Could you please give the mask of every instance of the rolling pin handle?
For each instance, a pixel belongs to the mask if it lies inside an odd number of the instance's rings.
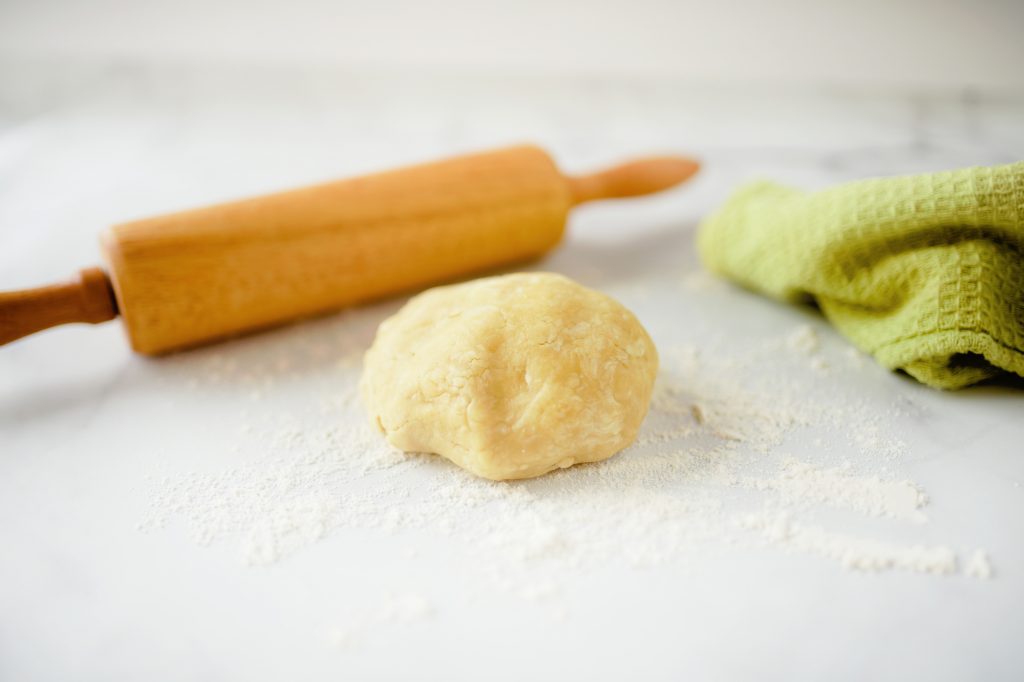
[[[110,320],[117,316],[117,306],[109,279],[101,268],[88,268],[80,271],[77,277],[69,282],[20,291],[0,292],[0,345],[57,325],[81,322],[94,324]]]
[[[594,200],[640,196],[670,188],[687,180],[699,170],[700,164],[693,159],[675,156],[641,158],[591,175],[575,176],[567,178],[573,206]]]

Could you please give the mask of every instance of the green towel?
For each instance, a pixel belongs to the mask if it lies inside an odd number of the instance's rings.
[[[1024,163],[855,182],[809,193],[765,182],[745,186],[701,226],[697,244],[706,267],[760,293],[788,302],[816,302],[826,317],[860,349],[873,355],[884,367],[903,370],[928,386],[954,390],[1009,371],[1024,377]]]

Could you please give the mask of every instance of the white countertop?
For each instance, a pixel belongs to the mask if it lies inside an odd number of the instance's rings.
[[[666,383],[638,446],[608,462],[521,484],[477,485],[437,458],[388,456],[374,440],[359,441],[362,415],[352,396],[359,356],[380,320],[401,305],[397,300],[157,361],[130,354],[117,323],[59,328],[0,348],[0,678],[5,679],[585,679],[1020,679],[1024,628],[1024,391],[1013,381],[944,394],[885,371],[855,353],[813,312],[769,302],[701,275],[691,244],[696,223],[743,180],[763,176],[810,187],[863,177],[1024,159],[1024,96],[756,89],[741,91],[660,81],[481,79],[322,71],[156,68],[0,62],[0,289],[47,283],[98,261],[97,232],[123,220],[465,151],[530,140],[549,148],[567,170],[582,170],[644,152],[690,152],[706,161],[705,171],[686,188],[653,198],[584,207],[573,215],[566,244],[536,268],[559,271],[615,296],[636,311],[661,350]],[[919,509],[828,497],[835,481],[928,496]],[[817,472],[796,488],[783,482],[794,461]],[[701,425],[691,406],[710,411]]]

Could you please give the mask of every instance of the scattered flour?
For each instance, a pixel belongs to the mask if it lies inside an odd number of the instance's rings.
[[[781,502],[784,506],[805,508],[817,504],[848,509],[867,516],[888,517],[921,523],[928,519],[921,510],[927,503],[927,495],[912,481],[884,479],[878,475],[863,476],[851,475],[848,467],[820,468],[792,457],[785,457],[775,477],[743,478],[739,484],[760,490],[773,490],[777,492]]]
[[[784,339],[787,347],[794,351],[806,354],[817,353],[820,349],[820,339],[815,329],[810,325],[802,325]]]
[[[951,574],[957,571],[957,557],[955,551],[946,546],[900,546],[867,538],[862,538],[831,532],[816,526],[810,526],[795,522],[787,512],[781,512],[774,516],[754,515],[744,518],[740,524],[745,528],[757,530],[768,544],[780,546],[791,551],[815,554],[838,561],[845,568],[863,571],[878,571],[892,569],[900,569],[924,573]]]
[[[245,564],[269,565],[327,537],[351,531],[441,537],[458,543],[493,588],[525,600],[550,604],[552,614],[566,612],[557,599],[563,586],[594,566],[619,565],[637,568],[683,565],[700,553],[756,548],[820,557],[854,571],[898,570],[922,574],[992,576],[992,567],[985,552],[974,552],[960,568],[957,552],[943,545],[891,541],[926,524],[928,497],[919,485],[896,473],[907,454],[906,445],[892,433],[892,416],[907,409],[900,401],[881,406],[841,393],[842,380],[823,383],[807,360],[825,352],[817,334],[809,325],[736,354],[716,345],[712,356],[693,346],[662,348],[663,371],[642,434],[635,445],[606,462],[557,471],[542,478],[513,483],[480,480],[437,457],[396,453],[367,424],[356,392],[361,354],[372,338],[373,323],[356,321],[348,335],[300,350],[299,358],[319,357],[324,377],[308,411],[299,416],[255,403],[239,427],[239,464],[226,470],[157,476],[140,530],[149,531],[179,523],[198,544],[235,543]],[[236,386],[272,394],[287,387],[284,378],[310,367],[292,358],[251,363],[222,355],[195,361],[204,369],[186,368],[204,386]],[[428,618],[434,610],[425,599],[407,596],[385,600],[383,607],[332,633],[337,646],[353,646],[368,628]],[[872,520],[882,537],[857,535],[830,528],[835,513]],[[802,371],[764,372],[781,350],[803,366]],[[801,460],[785,452],[805,452]]]
[[[965,569],[965,573],[969,576],[984,580],[989,579],[993,574],[993,569],[989,558],[987,552],[979,549],[973,552],[967,562]]]
[[[376,630],[408,625],[430,619],[434,614],[434,607],[424,596],[414,593],[395,594],[385,595],[380,606],[371,612],[362,614],[354,618],[345,626],[334,626],[328,633],[329,643],[338,648],[349,649],[358,647],[366,636]]]

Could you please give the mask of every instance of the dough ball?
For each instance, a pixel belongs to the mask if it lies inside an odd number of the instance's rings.
[[[613,299],[556,274],[526,273],[486,278],[462,284],[436,288],[415,297],[395,315],[383,323],[366,355],[361,391],[372,420],[393,446],[405,451],[437,453],[477,475],[494,480],[529,478],[578,463],[605,460],[634,441],[649,405],[658,364],[657,353],[652,340],[631,312]]]

